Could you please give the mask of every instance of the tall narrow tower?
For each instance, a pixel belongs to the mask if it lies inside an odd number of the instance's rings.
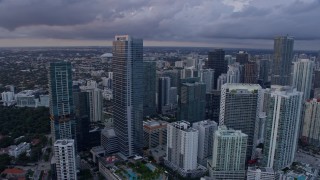
[[[302,92],[299,92],[291,87],[285,86],[271,86],[271,89],[266,89],[264,95],[264,104],[267,117],[265,123],[264,141],[263,158],[263,166],[272,167],[276,171],[287,166],[293,162],[297,147],[300,124],[302,100]]]
[[[303,102],[306,100],[310,99],[310,95],[312,83],[312,79],[314,68],[314,62],[308,59],[299,59],[297,63],[296,61],[294,64],[293,81],[292,86],[296,88],[298,89],[296,90],[303,92]]]
[[[227,73],[228,67],[228,63],[225,59],[225,51],[222,49],[215,49],[214,51],[210,51],[208,54],[208,63],[207,67],[211,69],[214,69],[214,88],[217,88],[217,80],[221,74],[226,73]]]
[[[50,108],[51,130],[53,141],[60,139],[75,139],[75,125],[74,106],[72,88],[72,74],[71,63],[62,61],[60,62],[56,62],[50,63],[49,70],[49,86]]]
[[[272,85],[290,85],[291,64],[292,63],[293,55],[293,51],[294,41],[293,37],[285,36],[279,36],[281,37],[276,37],[274,40],[274,58],[272,70],[273,71],[271,81]]]
[[[113,43],[113,68],[114,82],[113,80],[114,106],[113,112],[115,131],[119,140],[119,151],[126,156],[130,156],[142,153],[143,141],[143,65],[143,39],[135,39],[127,35],[122,35],[120,36],[115,36],[115,40]]]

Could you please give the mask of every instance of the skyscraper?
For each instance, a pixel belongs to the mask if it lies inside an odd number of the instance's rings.
[[[74,104],[72,90],[72,76],[71,63],[62,61],[60,62],[54,62],[49,64],[49,88],[50,108],[51,130],[52,138],[53,136],[53,141],[60,139],[75,139],[75,133],[76,135],[75,129]]]
[[[205,121],[201,121],[193,123],[192,126],[193,128],[198,130],[199,134],[198,143],[198,155],[197,157],[198,163],[204,166],[207,166],[207,159],[212,156],[213,146],[213,136],[215,132],[218,128],[217,123],[213,121],[209,120],[203,120]]]
[[[258,71],[257,66],[255,62],[247,62],[249,63],[244,64],[244,81],[242,82],[246,83],[253,84],[257,83],[258,75]]]
[[[312,83],[312,79],[314,67],[314,62],[308,59],[300,59],[296,62],[294,62],[293,82],[292,86],[296,88],[297,88],[298,91],[303,92],[303,102],[310,98],[310,95]]]
[[[114,77],[113,86],[114,99],[113,115],[115,132],[119,139],[119,151],[126,156],[130,156],[141,153],[143,145],[143,89],[144,91],[143,82],[143,39],[135,39],[126,34],[121,36],[115,36],[115,40],[113,43],[113,73]]]
[[[313,145],[316,146],[318,146],[320,142],[320,100],[318,99],[311,99],[313,100],[308,100],[304,105],[304,109],[302,121],[302,139],[303,141]]]
[[[103,102],[102,92],[101,90],[97,88],[97,85],[96,81],[88,81],[87,84],[87,86],[82,86],[79,88],[83,91],[88,93],[90,112],[90,121],[93,122],[102,121]]]
[[[191,127],[190,123],[185,121],[177,121],[167,125],[167,151],[165,159],[165,164],[169,167],[178,171],[182,176],[186,176],[193,171],[196,172],[199,170],[197,160],[198,149],[198,145],[199,131]],[[204,167],[204,173],[206,170]]]
[[[274,58],[273,62],[272,73],[271,84],[274,85],[290,85],[291,67],[291,65],[293,57],[293,53],[294,41],[293,37],[287,36],[280,36],[274,38]]]
[[[227,83],[222,86],[221,93],[220,116],[219,125],[224,125],[228,127],[236,130],[240,130],[244,133],[248,135],[247,160],[251,157],[253,149],[257,143],[259,132],[259,117],[261,100],[262,94],[260,85],[256,84],[231,84]]]
[[[159,87],[158,94],[158,112],[160,113],[164,113],[166,108],[165,106],[169,106],[170,94],[170,78],[168,77],[161,77],[159,78],[159,82],[158,89]]]
[[[208,169],[209,167],[209,175],[215,179],[245,179],[245,168],[246,156],[247,140],[248,136],[240,131],[238,130],[231,130],[233,129],[228,130],[226,126],[219,126],[218,130],[214,133],[214,141],[212,157],[212,162],[209,162]]]
[[[204,120],[205,114],[205,105],[206,85],[203,83],[194,82],[196,83],[182,83],[181,86],[179,94],[179,102],[178,119],[187,121],[191,123],[200,121]]]
[[[264,97],[264,110],[267,116],[266,118],[265,125],[264,141],[263,160],[262,165],[266,167],[272,167],[276,171],[280,169],[285,167],[293,162],[297,146],[300,124],[302,100],[302,92],[298,92],[297,90],[287,86],[271,86],[271,88],[265,90]]]
[[[249,62],[249,54],[245,51],[239,51],[236,55],[236,62],[237,62],[241,64],[245,64]]]
[[[263,87],[265,87],[267,82],[269,81],[269,77],[270,63],[269,59],[263,59],[259,60],[259,79],[258,77],[259,84]]]
[[[217,89],[215,90],[221,90],[222,86],[226,83],[227,83],[227,74],[222,74],[218,77],[217,81],[216,85],[217,83]]]
[[[54,155],[56,163],[56,175],[58,180],[77,180],[76,160],[75,145],[74,140],[70,139],[60,139],[62,140],[57,140],[54,144]]]
[[[320,98],[320,70],[318,69],[314,71],[314,75],[313,86],[313,98]]]
[[[205,115],[205,119],[210,119],[218,123],[219,122],[220,104],[221,91],[217,90],[215,90],[209,93],[206,93],[206,98]]]
[[[73,88],[73,96],[75,108],[76,126],[76,137],[77,151],[81,151],[89,147],[89,141],[90,121],[90,112],[89,93],[87,92],[81,92],[81,91],[78,85],[74,85]]]
[[[217,88],[217,84],[216,83],[219,76],[224,73],[227,73],[228,66],[228,62],[225,59],[225,51],[221,49],[215,49],[214,51],[210,51],[208,54],[208,62],[207,67],[211,69],[214,69],[214,88]]]
[[[206,91],[207,93],[213,90],[214,90],[214,70],[212,69],[204,69],[202,70],[201,70],[200,74],[200,78],[201,82],[205,83],[206,85]]]
[[[144,116],[156,115],[156,62],[154,61],[145,61],[143,62],[144,68],[144,108],[143,106]]]
[[[240,64],[238,63],[233,63],[235,64],[228,65],[227,78],[227,83],[240,83],[241,76],[240,69]]]

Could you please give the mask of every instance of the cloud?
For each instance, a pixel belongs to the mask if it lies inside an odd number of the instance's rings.
[[[119,0],[0,0],[0,38],[41,38],[64,39],[93,40],[110,39],[116,34],[129,34],[154,41],[191,41],[209,43],[213,41],[222,42],[223,38],[227,42],[238,39],[243,42],[248,39],[269,40],[278,35],[289,34],[300,40],[320,40],[320,25],[316,20],[320,18],[320,1],[314,0],[232,0]]]

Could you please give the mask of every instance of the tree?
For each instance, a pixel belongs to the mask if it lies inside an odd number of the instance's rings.
[[[4,148],[9,146],[13,144],[14,142],[13,138],[6,136],[0,140],[0,148]]]
[[[0,157],[0,172],[2,172],[5,168],[6,170],[6,168],[10,163],[12,159],[11,158],[8,154],[1,154]]]
[[[83,180],[92,179],[93,178],[91,173],[89,169],[83,169],[85,170],[80,170],[79,176],[79,180]]]

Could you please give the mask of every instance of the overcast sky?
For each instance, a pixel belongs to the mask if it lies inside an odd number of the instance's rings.
[[[295,49],[320,50],[320,0],[0,0],[0,46],[67,46],[76,45],[80,46],[93,45],[111,46],[111,42],[115,34],[127,34],[143,38],[146,45],[167,46],[200,46],[230,48],[273,48],[273,38],[278,35],[284,35],[288,34],[295,37]]]

